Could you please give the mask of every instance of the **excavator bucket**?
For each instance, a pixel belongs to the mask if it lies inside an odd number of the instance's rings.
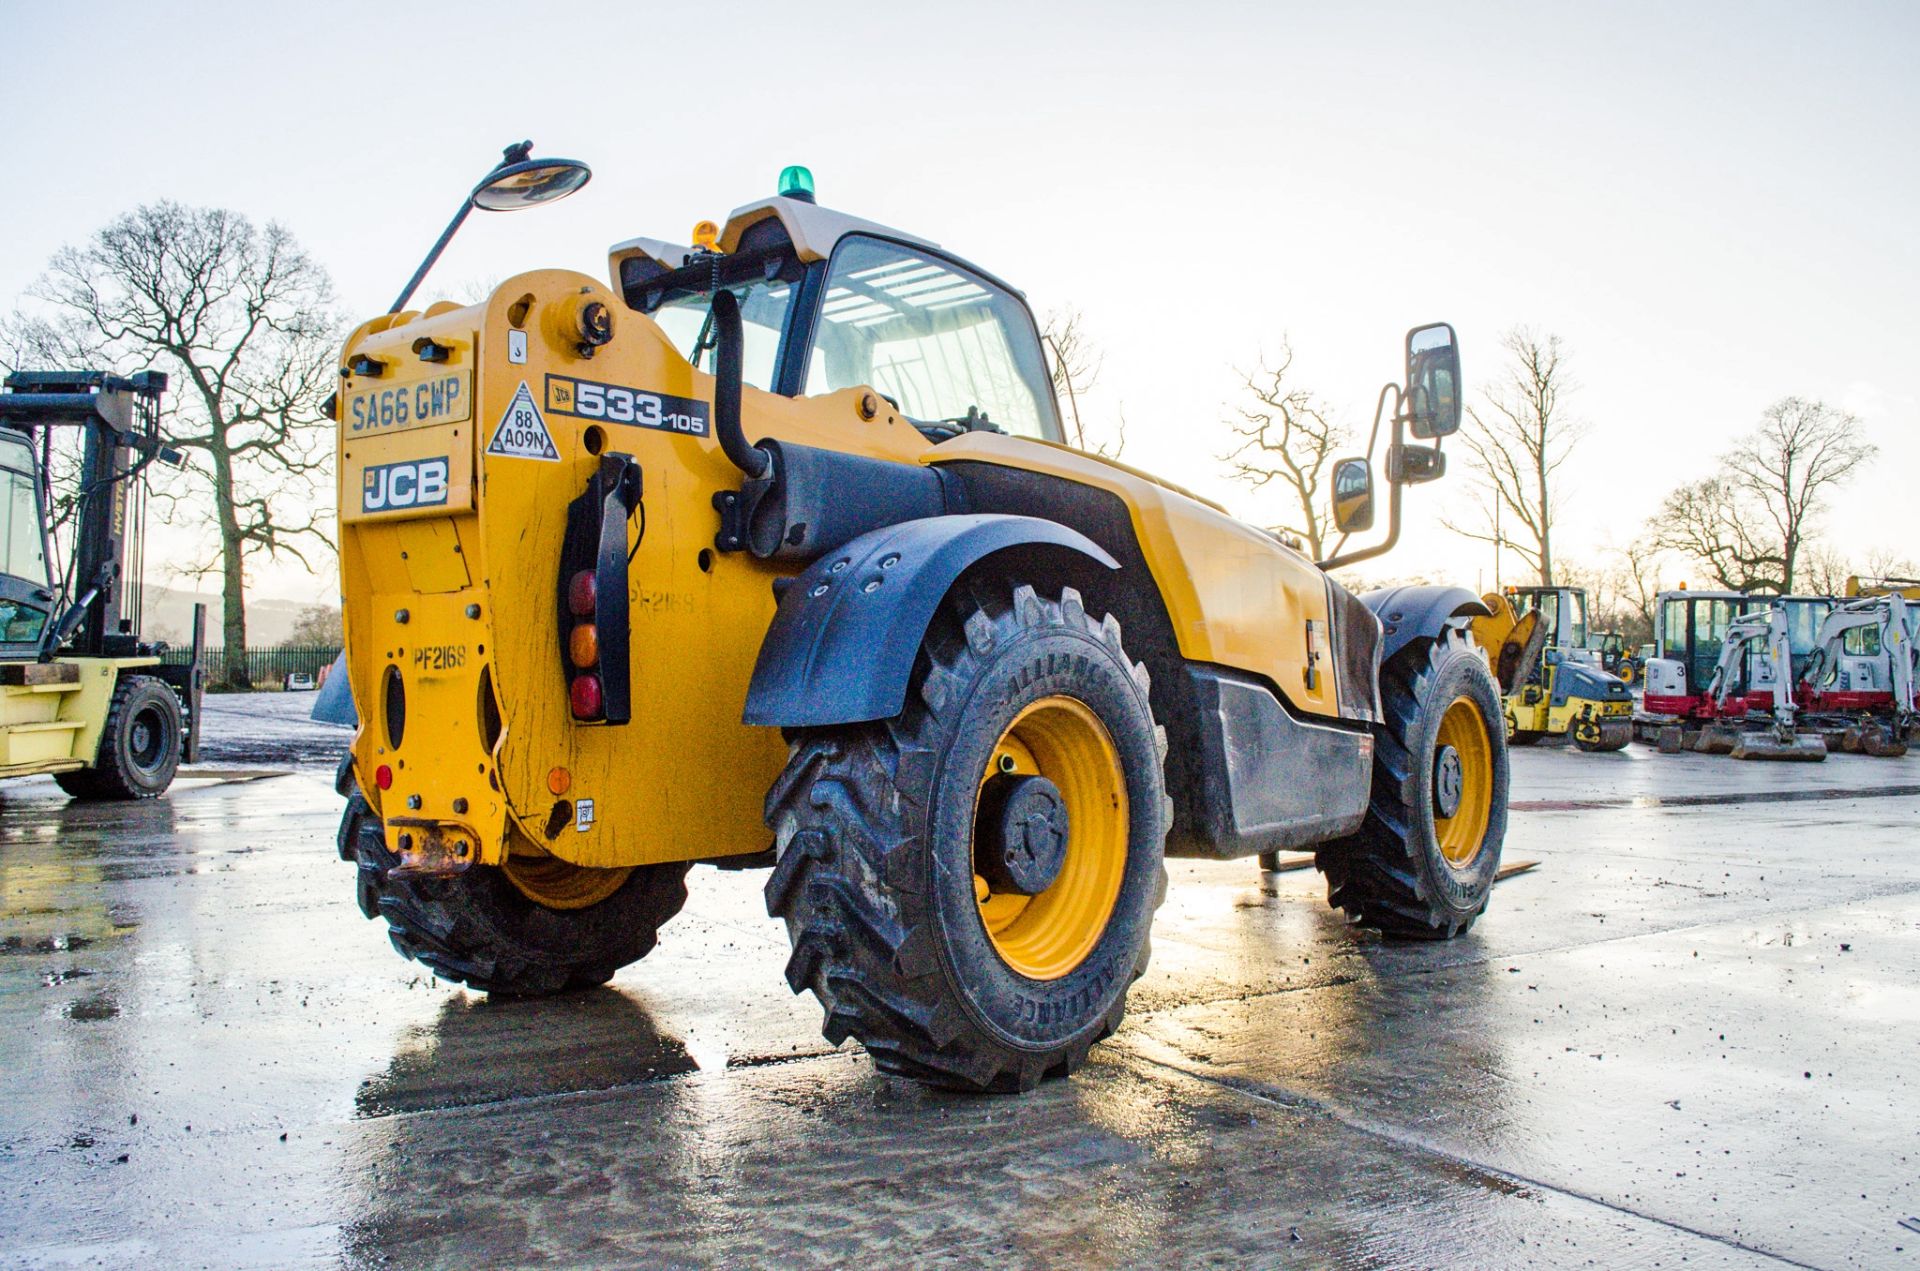
[[[1874,724],[1861,730],[1860,749],[1866,754],[1873,757],[1894,758],[1902,757],[1907,753],[1908,741],[1904,731],[1897,731],[1893,728]]]
[[[1471,627],[1475,640],[1488,654],[1494,676],[1503,696],[1512,695],[1528,677],[1537,663],[1550,632],[1540,621],[1540,610],[1532,610],[1524,616],[1517,615],[1509,597],[1499,592],[1489,592],[1481,598],[1491,611],[1488,616],[1471,619]]]
[[[1825,743],[1819,736],[1797,733],[1786,740],[1769,731],[1742,731],[1735,739],[1730,754],[1735,759],[1814,762],[1824,761],[1828,752]]]

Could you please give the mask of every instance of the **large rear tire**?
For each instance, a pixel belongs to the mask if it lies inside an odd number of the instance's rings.
[[[391,874],[399,859],[389,850],[381,822],[359,791],[351,789],[339,833],[339,855],[358,866],[357,900],[366,918],[385,918],[395,950],[424,964],[437,975],[492,994],[539,996],[603,985],[621,968],[644,957],[656,945],[658,929],[685,905],[687,862],[634,867],[617,886],[603,887],[575,877],[571,888],[556,888],[562,903],[548,906],[533,899],[501,868],[477,865],[451,878],[398,878]]]
[[[1161,774],[1166,742],[1150,711],[1146,670],[1127,659],[1116,620],[1090,615],[1072,588],[1045,599],[1028,586],[985,583],[965,588],[928,633],[903,712],[891,721],[796,731],[787,768],[767,797],[767,822],[776,834],[778,862],[765,888],[769,912],[785,920],[793,946],[786,977],[795,993],[811,988],[825,1010],[824,1034],[832,1043],[857,1038],[882,1071],[972,1091],[1018,1091],[1075,1069],[1122,1018],[1128,989],[1148,965],[1150,921],[1164,894],[1163,844],[1172,814]]]
[[[168,683],[152,676],[126,675],[116,684],[93,765],[89,768],[56,774],[55,780],[66,793],[79,800],[137,800],[157,797],[171,785],[181,758],[183,730],[179,698]]]
[[[1486,906],[1498,869],[1507,818],[1509,764],[1499,694],[1483,661],[1461,635],[1450,631],[1437,640],[1414,641],[1382,669],[1380,686],[1385,722],[1376,726],[1372,797],[1365,821],[1355,834],[1318,847],[1314,864],[1328,879],[1330,905],[1343,909],[1354,922],[1403,939],[1449,939],[1466,932]]]

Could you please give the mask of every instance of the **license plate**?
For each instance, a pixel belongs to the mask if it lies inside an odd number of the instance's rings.
[[[472,371],[444,371],[412,382],[383,386],[375,386],[353,393],[346,400],[342,421],[349,434],[383,433],[465,421],[472,416]]]

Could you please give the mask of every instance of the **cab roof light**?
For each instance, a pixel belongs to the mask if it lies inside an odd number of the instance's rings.
[[[777,189],[778,195],[809,203],[815,203],[815,187],[813,177],[809,169],[800,165],[790,165],[783,169],[779,175]]]
[[[712,220],[701,220],[695,224],[691,232],[692,245],[698,250],[706,252],[716,252],[720,227]]]

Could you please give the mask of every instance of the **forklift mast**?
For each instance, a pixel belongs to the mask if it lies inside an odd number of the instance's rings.
[[[145,485],[136,478],[155,458],[177,463],[179,454],[162,444],[159,429],[160,400],[168,382],[164,374],[144,371],[126,379],[99,372],[16,372],[7,376],[0,397],[0,425],[24,434],[38,448],[42,509],[51,502],[50,475],[53,428],[74,425],[83,429],[78,510],[75,523],[73,555],[59,598],[63,608],[42,642],[43,658],[62,650],[81,657],[130,656],[140,652],[144,531]]]

